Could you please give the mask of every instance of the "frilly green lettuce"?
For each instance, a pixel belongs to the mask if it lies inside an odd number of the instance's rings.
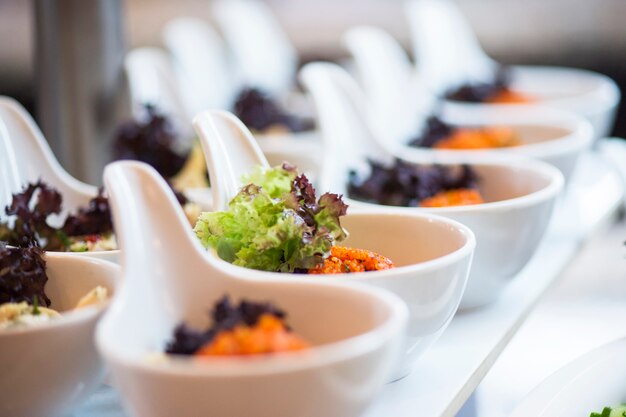
[[[194,230],[203,245],[208,248],[214,248],[220,258],[236,265],[259,270],[287,272],[313,268],[324,261],[333,245],[347,236],[345,231],[341,226],[339,218],[346,214],[347,206],[339,195],[327,193],[316,200],[315,191],[305,175],[298,175],[294,167],[285,165],[268,169],[258,168],[251,174],[243,179],[246,184],[230,202],[227,210],[223,212],[204,212],[199,218]]]

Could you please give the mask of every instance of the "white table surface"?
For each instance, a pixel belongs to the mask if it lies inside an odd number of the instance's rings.
[[[566,196],[560,202],[547,235],[533,259],[516,278],[498,302],[486,308],[457,314],[438,342],[421,358],[413,372],[404,379],[386,386],[364,417],[453,417],[479,385],[535,306],[541,297],[577,254],[593,232],[597,233],[611,223],[623,197],[623,187],[621,179],[604,160],[595,155],[586,155],[581,162],[580,169]],[[531,331],[524,336],[526,342],[507,350],[507,360],[498,361],[498,365],[478,390],[479,416],[501,416],[503,411],[510,411],[520,395],[528,391],[545,372],[536,372],[530,376],[530,368],[540,368],[542,363],[532,363],[532,352],[519,351],[530,344],[539,352],[544,348],[542,338]],[[104,386],[73,414],[77,417],[127,417],[117,403],[118,397],[114,390]],[[516,372],[526,367],[527,360],[531,363],[526,370],[529,374],[520,390],[513,389],[503,398],[498,398],[509,386],[518,386]],[[552,328],[546,323],[537,331],[550,333]],[[489,404],[495,398],[499,400],[496,405]]]

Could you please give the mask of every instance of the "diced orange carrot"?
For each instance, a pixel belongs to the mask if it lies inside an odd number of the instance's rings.
[[[264,314],[259,319],[257,323],[253,326],[238,325],[233,329],[229,331],[222,331],[215,336],[212,340],[195,353],[195,356],[221,356],[244,355],[270,353],[301,350],[310,347],[308,343],[298,336],[289,331],[285,326],[282,320],[275,316],[270,314]]]
[[[535,99],[525,94],[512,90],[504,88],[506,89],[501,89],[498,93],[486,100],[486,103],[499,104],[524,104],[531,103],[536,101]]]
[[[443,191],[429,198],[422,200],[420,204],[421,207],[443,207],[454,206],[471,205],[485,203],[481,195],[477,190],[469,189],[457,189],[455,190]]]
[[[440,149],[475,149],[496,148],[518,146],[521,142],[513,129],[505,127],[490,127],[486,128],[461,128],[456,130],[448,137],[443,139],[436,143],[434,147]]]

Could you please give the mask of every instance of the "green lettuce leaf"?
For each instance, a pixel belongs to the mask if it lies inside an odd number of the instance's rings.
[[[297,175],[296,169],[286,164],[281,167],[276,167],[269,169],[258,168],[251,174],[245,177],[244,181],[250,181],[230,202],[227,210],[223,212],[204,212],[199,218],[194,230],[201,243],[207,248],[214,248],[220,258],[236,265],[259,270],[289,272],[312,268],[322,263],[335,243],[346,238],[347,234],[341,226],[339,218],[346,214],[347,206],[338,195],[327,193],[316,200],[315,191],[305,175]]]

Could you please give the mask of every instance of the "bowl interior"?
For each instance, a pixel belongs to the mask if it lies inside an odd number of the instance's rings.
[[[433,260],[452,253],[462,248],[467,242],[468,237],[462,231],[451,224],[440,220],[426,217],[409,216],[397,214],[359,214],[347,215],[342,221],[342,226],[349,231],[349,236],[341,245],[355,248],[368,249],[391,259],[396,266],[406,266]]]
[[[474,167],[479,177],[479,185],[480,191],[486,202],[496,202],[520,197],[537,192],[546,188],[554,182],[554,177],[545,172],[531,169],[531,167],[494,165],[478,165]]]
[[[538,125],[528,124],[518,125],[512,126],[523,144],[532,144],[544,142],[562,138],[572,133],[571,129],[557,126]]]
[[[49,253],[46,257],[46,268],[49,279],[45,287],[46,293],[51,301],[51,308],[62,312],[73,309],[81,298],[96,286],[102,286],[108,289],[110,296],[113,292],[115,276],[118,270],[116,265],[95,261],[86,257],[58,256]]]
[[[568,98],[591,93],[602,85],[602,79],[595,74],[578,70],[562,68],[540,67],[521,67],[514,70],[514,81],[513,88],[543,99],[555,99]]]
[[[394,313],[389,305],[381,302],[380,297],[373,293],[342,285],[307,281],[293,276],[270,280],[256,277],[257,272],[225,263],[221,266],[231,274],[245,278],[225,280],[214,276],[220,272],[194,267],[179,273],[188,275],[184,278],[196,282],[190,287],[181,283],[178,288],[159,281],[164,277],[150,277],[153,281],[153,287],[144,291],[145,302],[137,303],[138,294],[125,287],[122,291],[119,308],[112,308],[102,327],[105,343],[121,355],[140,360],[148,354],[162,352],[173,333],[174,327],[183,321],[199,329],[205,329],[211,322],[209,314],[214,304],[225,295],[229,295],[232,301],[238,302],[242,297],[254,301],[270,301],[287,313],[287,320],[293,330],[316,346],[340,341],[371,331],[390,319]]]

